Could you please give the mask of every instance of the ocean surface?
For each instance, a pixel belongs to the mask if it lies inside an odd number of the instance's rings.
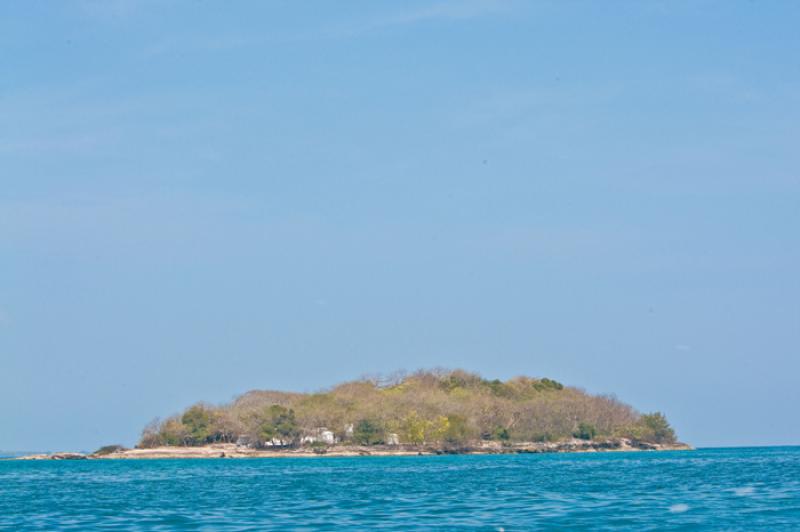
[[[12,530],[75,530],[96,529],[173,530],[354,529],[466,529],[505,530],[581,528],[590,529],[729,529],[800,530],[800,447],[708,449],[686,452],[529,455],[388,457],[105,461],[0,461],[0,528]]]

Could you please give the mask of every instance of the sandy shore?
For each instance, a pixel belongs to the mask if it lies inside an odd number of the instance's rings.
[[[368,446],[346,445],[334,445],[321,449],[305,447],[274,449],[254,449],[234,444],[215,444],[198,447],[159,447],[144,449],[128,449],[101,455],[93,454],[65,453],[39,454],[13,458],[19,460],[145,459],[248,458],[273,458],[334,456],[341,457],[366,456],[401,456],[455,454],[513,454],[538,453],[595,452],[692,450],[691,446],[682,443],[672,444],[654,444],[621,439],[589,441],[575,439],[558,442],[528,442],[502,445],[498,442],[483,442],[458,448],[447,447],[397,445],[392,446],[384,445]]]

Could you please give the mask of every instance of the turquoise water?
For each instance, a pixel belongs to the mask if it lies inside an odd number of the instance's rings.
[[[474,528],[496,530],[585,528],[678,529],[800,529],[800,447],[712,449],[685,452],[476,456],[173,460],[151,461],[0,462],[0,528],[45,530],[101,528],[143,530],[233,530],[349,528],[440,529]]]

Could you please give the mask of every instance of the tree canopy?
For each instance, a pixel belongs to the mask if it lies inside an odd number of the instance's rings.
[[[662,413],[642,414],[611,396],[592,395],[549,378],[516,377],[505,381],[484,379],[479,375],[461,370],[418,371],[389,379],[363,379],[344,383],[324,391],[308,394],[267,391],[250,391],[229,404],[218,406],[198,404],[189,407],[182,414],[152,423],[145,428],[139,446],[177,445],[189,446],[220,442],[238,442],[257,447],[272,445],[290,446],[300,444],[304,436],[317,435],[323,428],[332,431],[337,441],[366,445],[377,445],[391,441],[409,445],[437,444],[457,445],[476,440],[495,440],[499,442],[553,441],[575,437],[587,440],[600,438],[625,437],[644,442],[673,443],[677,437]]]

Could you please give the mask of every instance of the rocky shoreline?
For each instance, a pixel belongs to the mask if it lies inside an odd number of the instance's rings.
[[[333,445],[325,447],[297,447],[274,449],[255,449],[230,443],[226,444],[216,444],[194,447],[165,447],[122,449],[103,454],[63,453],[37,454],[13,458],[15,460],[69,460],[162,459],[238,458],[316,457],[322,456],[337,457],[372,456],[404,456],[458,454],[526,454],[594,452],[665,451],[694,450],[685,443],[659,444],[620,438],[596,441],[573,439],[557,442],[531,442],[515,443],[483,442],[458,447],[438,446],[386,445],[361,446],[357,445]]]

